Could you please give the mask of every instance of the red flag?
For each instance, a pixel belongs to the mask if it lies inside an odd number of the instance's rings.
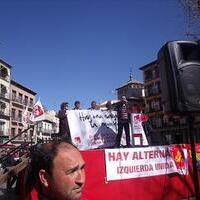
[[[141,114],[141,121],[143,122],[147,122],[149,119],[148,115],[144,114]]]

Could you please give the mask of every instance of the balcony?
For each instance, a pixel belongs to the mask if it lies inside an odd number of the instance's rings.
[[[8,109],[7,110],[3,109],[0,109],[0,115],[6,116],[10,116],[10,113]]]
[[[22,117],[12,116],[11,115],[11,120],[15,122],[20,122],[21,124],[22,120]]]
[[[34,103],[30,101],[29,103],[28,100],[24,99],[23,102],[23,104],[27,106],[27,105],[31,108],[32,108],[34,104],[32,104]]]
[[[16,96],[12,96],[12,101],[15,102],[22,104],[23,104],[23,103],[22,99]]]
[[[8,82],[10,81],[10,76],[6,75],[8,76],[6,76],[1,73],[0,74],[0,79],[2,79]]]
[[[9,93],[6,93],[0,92],[0,98],[9,99],[10,99],[10,97]]]
[[[38,131],[42,133],[46,133],[49,134],[54,133],[54,130],[53,129],[39,128]]]
[[[0,130],[0,136],[9,136],[9,132],[8,129],[3,129],[5,130]]]
[[[148,97],[159,95],[161,92],[160,86],[156,85],[156,86],[149,87],[145,89],[145,95],[146,99]]]
[[[23,99],[14,95],[12,97],[12,101],[18,103],[22,105],[26,105],[27,107],[27,105],[32,108],[33,106],[33,102],[28,102],[27,99]]]

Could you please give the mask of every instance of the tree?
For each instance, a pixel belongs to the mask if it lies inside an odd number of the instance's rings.
[[[188,28],[186,34],[188,37],[192,37],[194,39],[199,39],[200,37],[200,0],[179,0],[185,12]]]

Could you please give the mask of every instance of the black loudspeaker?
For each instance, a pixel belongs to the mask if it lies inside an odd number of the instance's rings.
[[[161,95],[164,112],[200,112],[200,43],[193,41],[171,41],[173,42],[168,42],[162,47],[158,53],[158,65],[160,73]]]

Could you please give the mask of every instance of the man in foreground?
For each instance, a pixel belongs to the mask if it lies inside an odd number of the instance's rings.
[[[39,200],[80,200],[85,181],[85,170],[84,172],[85,163],[78,149],[71,144],[64,141],[60,142],[54,142],[43,144],[38,145],[33,151],[31,156],[31,160],[29,168],[28,175],[26,182],[26,187],[29,186],[26,190],[26,199],[30,199],[30,195],[33,188],[37,190],[39,198]]]

